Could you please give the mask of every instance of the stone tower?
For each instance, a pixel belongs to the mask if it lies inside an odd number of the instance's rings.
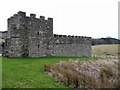
[[[20,11],[12,17],[8,19],[8,36],[6,40],[6,52],[7,56],[12,57],[40,57],[44,56],[49,55],[49,51],[47,50],[49,41],[50,41],[51,37],[53,34],[53,20],[52,18],[48,18],[48,21],[47,19],[46,21],[44,16],[40,16],[40,18],[36,18],[36,15],[34,14],[30,14],[30,17],[27,17],[25,12],[22,12]]]
[[[37,19],[35,14],[30,14],[30,16],[26,16],[26,13],[24,12],[19,11],[18,13],[8,19],[8,26],[7,37],[5,41],[4,48],[4,56],[11,57],[37,57],[54,56],[91,56],[91,38],[89,37],[73,36],[59,35],[53,34],[53,18],[48,18],[46,21],[44,16],[41,16],[38,18]]]

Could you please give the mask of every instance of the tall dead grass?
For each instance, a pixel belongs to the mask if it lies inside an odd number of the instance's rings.
[[[93,70],[90,66],[91,70],[86,67],[85,65],[84,67],[84,62],[76,61],[71,61],[65,62],[66,61],[62,62],[61,62],[57,64],[51,65],[45,65],[45,72],[56,79],[57,82],[61,83],[73,88],[116,88],[120,87],[120,84],[118,84],[118,76],[117,72],[113,71],[115,69],[116,71],[117,68],[115,67],[114,69],[114,66],[113,64],[113,69],[110,68],[109,65],[105,66],[107,65],[102,65],[98,68],[96,69],[100,69],[97,72],[92,75],[91,73],[94,73],[92,72],[96,70]],[[85,71],[80,72],[80,68],[81,69],[84,68],[83,70]],[[92,65],[91,62],[88,62],[89,66]],[[99,73],[98,77],[97,74],[98,73]],[[117,65],[116,63],[115,65]],[[88,73],[89,71],[89,75]]]

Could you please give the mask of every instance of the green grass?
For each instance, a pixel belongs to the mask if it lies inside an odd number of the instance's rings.
[[[44,65],[47,64],[55,63],[59,62],[63,60],[68,60],[72,59],[73,60],[77,59],[82,60],[89,60],[94,59],[92,60],[96,60],[99,58],[88,58],[82,57],[84,58],[76,57],[54,57],[38,58],[11,58],[0,57],[0,59],[2,58],[2,60],[0,60],[0,63],[2,62],[2,88],[65,88],[67,87],[61,84],[58,84],[53,78],[49,76],[44,73]]]

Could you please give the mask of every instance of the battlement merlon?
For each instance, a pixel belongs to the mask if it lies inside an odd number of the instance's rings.
[[[25,12],[20,11],[17,13],[19,17],[26,17],[26,12]]]
[[[49,16],[48,21],[53,21],[53,18],[50,18]]]
[[[36,18],[36,14],[31,13],[30,16],[32,18]]]
[[[45,16],[40,16],[41,21],[42,20],[45,20]]]

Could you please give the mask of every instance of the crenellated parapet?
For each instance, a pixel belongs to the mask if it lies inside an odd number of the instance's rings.
[[[63,44],[78,44],[76,43],[83,44],[91,44],[91,37],[81,36],[65,35],[59,35],[55,34],[53,35],[55,43],[58,44],[56,43],[60,44],[58,43]]]
[[[53,18],[47,17],[49,18],[45,19],[45,16],[41,16],[38,18],[35,16],[37,15],[32,13],[28,16],[26,16],[26,12],[19,11],[17,14],[15,14],[9,18],[8,17],[8,21],[11,21],[17,18],[18,20],[18,18],[22,18],[26,19],[24,18],[31,19],[35,19],[39,21],[42,21],[53,22]]]

